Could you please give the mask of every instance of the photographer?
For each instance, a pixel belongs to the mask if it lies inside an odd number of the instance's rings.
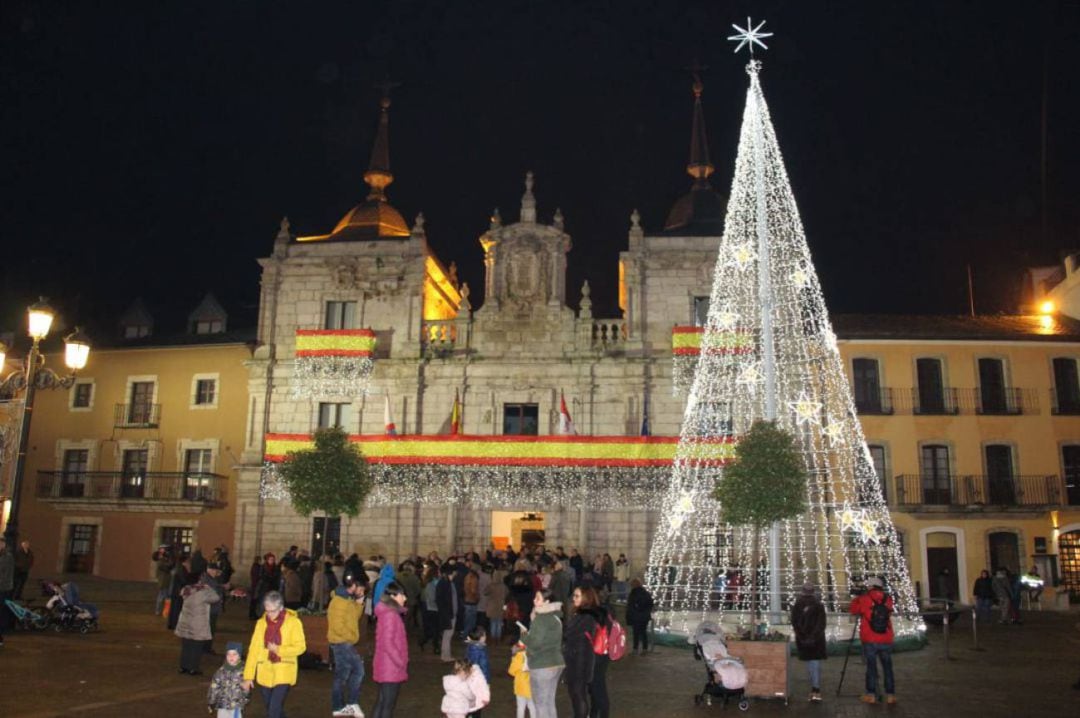
[[[855,597],[850,606],[850,613],[860,618],[860,640],[866,665],[866,692],[861,698],[863,703],[877,704],[877,664],[880,659],[884,676],[885,700],[886,704],[896,704],[892,656],[894,634],[891,619],[894,605],[893,599],[884,592],[882,579],[875,576],[867,580],[868,591]]]

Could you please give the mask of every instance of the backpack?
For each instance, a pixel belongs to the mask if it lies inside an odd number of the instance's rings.
[[[876,633],[883,634],[887,633],[889,629],[889,625],[890,611],[883,598],[880,602],[871,599],[872,604],[869,619],[869,625],[872,631]]]
[[[591,637],[593,652],[598,655],[603,655],[608,653],[608,628],[603,625],[597,625],[596,632]]]
[[[618,621],[613,618],[609,629],[608,638],[608,652],[609,658],[613,661],[618,661],[625,655],[626,647],[626,634],[624,629]]]

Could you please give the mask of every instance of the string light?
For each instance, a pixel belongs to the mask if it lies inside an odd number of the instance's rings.
[[[674,344],[674,384],[688,393],[677,458],[668,478],[646,577],[657,603],[656,623],[666,630],[689,631],[705,618],[747,626],[753,591],[774,619],[790,606],[805,581],[819,586],[829,612],[846,613],[851,589],[870,575],[882,576],[897,605],[894,627],[899,636],[914,635],[920,623],[908,570],[862,432],[794,198],[760,84],[760,63],[753,60],[747,69],[750,78],[733,179],[706,324],[698,333],[700,352],[694,353],[687,329]],[[694,445],[720,437],[741,435],[753,421],[774,413],[779,424],[797,439],[807,470],[808,510],[799,517],[779,523],[777,532],[723,524],[712,491],[723,469],[694,462]],[[748,25],[737,38],[752,43],[760,29]],[[758,567],[750,564],[755,538],[765,559]],[[770,590],[774,573],[779,579],[779,594]]]

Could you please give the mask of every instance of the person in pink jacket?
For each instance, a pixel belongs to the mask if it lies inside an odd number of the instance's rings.
[[[405,612],[406,594],[401,585],[394,581],[386,585],[380,600],[374,609],[376,620],[375,644],[373,666],[373,679],[378,686],[378,697],[372,712],[372,718],[392,718],[401,684],[408,680],[408,644],[403,616]]]
[[[441,705],[442,715],[446,718],[465,718],[471,715],[479,716],[482,709],[490,703],[490,688],[480,667],[470,663],[466,660],[456,660],[453,666],[453,673],[443,677],[444,696]]]

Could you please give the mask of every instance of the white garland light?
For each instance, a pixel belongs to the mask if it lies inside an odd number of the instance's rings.
[[[366,394],[374,364],[370,357],[352,357],[348,356],[330,357],[298,357],[295,362],[290,383],[292,399],[312,399],[332,397],[354,397]]]
[[[675,466],[671,469],[645,578],[656,600],[658,626],[685,631],[705,618],[746,625],[753,591],[775,620],[790,606],[805,581],[820,586],[828,612],[846,613],[851,588],[870,575],[883,576],[901,615],[914,617],[917,611],[909,573],[862,432],[794,198],[760,84],[758,61],[747,67],[750,80],[724,230],[716,266],[705,335],[731,332],[735,316],[740,336],[748,337],[749,345],[739,352],[707,352],[704,340],[700,356],[675,362],[676,385],[693,371]],[[757,536],[765,562],[751,567],[754,529],[723,524],[712,492],[721,470],[694,462],[696,444],[746,432],[754,421],[770,414],[797,439],[808,473],[807,512]],[[915,634],[920,621],[898,618],[893,622],[899,635]],[[736,39],[753,46],[763,34],[748,23]]]

